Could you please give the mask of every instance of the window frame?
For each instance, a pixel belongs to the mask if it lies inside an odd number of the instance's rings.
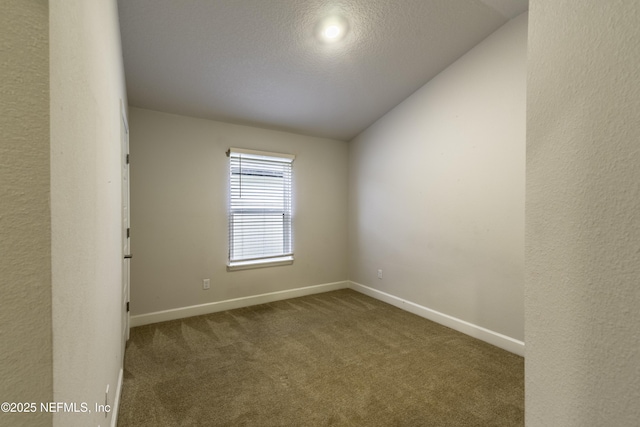
[[[227,240],[228,246],[227,270],[232,271],[292,264],[294,260],[293,247],[293,164],[296,155],[237,148],[230,148],[226,153],[229,158],[228,167],[228,199],[227,203],[228,217],[228,236]],[[287,179],[283,174],[283,189],[285,193],[285,198],[282,209],[275,208],[271,209],[263,207],[257,208],[234,208],[234,197],[234,159],[240,159],[240,165],[243,159],[256,163],[264,162],[264,166],[270,164],[282,164],[285,168],[288,163],[290,170],[284,172],[291,174]],[[234,234],[237,230],[234,226],[234,216],[241,214],[255,214],[255,215],[276,214],[283,213],[283,228],[282,233],[283,243],[283,253],[277,255],[252,258],[232,259],[232,255],[234,251]],[[243,182],[240,177],[240,188]]]

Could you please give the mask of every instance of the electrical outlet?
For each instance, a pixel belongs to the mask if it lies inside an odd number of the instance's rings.
[[[382,269],[378,269],[377,272],[378,279],[382,279],[383,277],[383,271]]]
[[[206,290],[210,289],[210,279],[203,279],[203,289]]]

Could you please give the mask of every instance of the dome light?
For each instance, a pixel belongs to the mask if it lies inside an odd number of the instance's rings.
[[[333,43],[338,41],[342,39],[345,35],[347,31],[347,25],[346,21],[342,18],[338,17],[330,17],[320,22],[319,27],[318,25],[317,35],[320,40],[326,43]]]
[[[340,26],[334,24],[327,26],[322,32],[322,37],[327,41],[334,41],[337,39],[339,39],[342,34],[343,30]]]

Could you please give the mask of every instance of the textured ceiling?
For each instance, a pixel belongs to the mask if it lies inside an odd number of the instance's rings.
[[[119,9],[128,97],[132,106],[191,116],[339,139],[350,140],[511,18],[527,10],[528,0],[355,0],[333,1],[307,0],[119,0]],[[344,39],[334,44],[324,44],[315,39],[314,32],[317,23],[328,15],[343,16],[349,22],[349,31]]]

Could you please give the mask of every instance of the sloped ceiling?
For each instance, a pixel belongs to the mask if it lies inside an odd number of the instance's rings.
[[[337,1],[302,0],[119,0],[119,9],[129,105],[165,112],[344,140],[350,140],[510,19],[527,10],[527,0],[359,0]],[[344,39],[333,44],[323,43],[315,37],[317,22],[330,15],[339,15],[348,21],[349,29]]]

